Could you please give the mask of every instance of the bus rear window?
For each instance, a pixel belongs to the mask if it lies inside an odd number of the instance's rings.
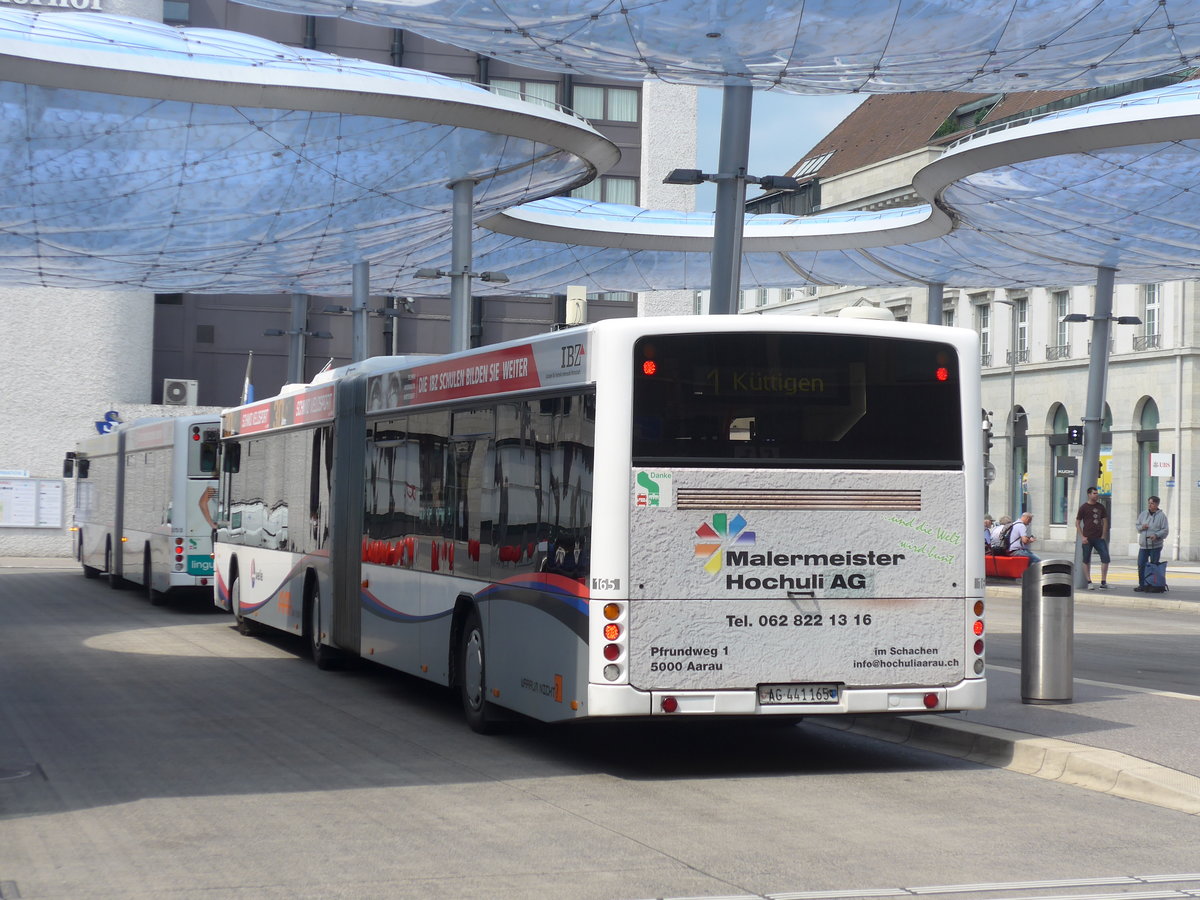
[[[215,427],[207,427],[193,426],[188,435],[188,476],[194,478],[198,477],[211,478],[216,477],[219,446],[219,430]]]
[[[826,334],[726,333],[652,336],[642,338],[634,346],[633,461],[635,465],[834,468],[961,469],[963,462],[958,353],[948,344],[888,338]]]

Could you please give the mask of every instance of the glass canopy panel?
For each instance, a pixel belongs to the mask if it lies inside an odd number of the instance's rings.
[[[68,287],[128,286],[164,291],[347,293],[354,261],[368,260],[373,264],[373,284],[392,281],[395,269],[421,264],[424,248],[448,232],[453,179],[473,179],[475,212],[484,216],[521,202],[571,189],[616,160],[616,149],[585,123],[562,112],[500,97],[447,78],[303,51],[236,34],[183,29],[95,14],[0,12],[0,283]],[[241,97],[280,101],[278,108],[236,103]],[[204,100],[174,99],[190,93]]]
[[[283,47],[234,33],[185,30],[91,14],[0,12],[0,283],[62,286],[134,286],[167,291],[348,293],[352,262],[372,262],[372,291],[426,293],[437,284],[414,280],[415,268],[449,264],[449,172],[476,180],[476,218],[580,184],[602,166],[575,145],[549,139],[570,129],[603,143],[593,130],[563,114],[499,97],[448,79]],[[1188,202],[1200,165],[1200,89],[1185,85],[1076,109],[957,146],[942,160],[987,150],[980,163],[931,186],[953,220],[927,205],[897,210],[746,218],[743,287],[786,287],[815,284],[899,285],[925,281],[960,286],[1088,282],[1097,264],[1116,265],[1119,280],[1149,282],[1197,275],[1198,246]],[[476,228],[475,269],[506,272],[507,285],[474,284],[475,293],[556,292],[573,283],[604,291],[707,288],[712,216],[553,197],[517,210],[550,230],[568,225],[570,243]],[[44,83],[26,73],[71,73],[87,59],[88,73],[138,79],[149,98]],[[1075,152],[1060,138],[1074,128],[1105,135],[1103,124],[1123,116],[1134,123],[1139,143],[1118,135]],[[223,104],[153,97],[162,84],[186,85],[190,77],[212,96],[211,80],[221,80]],[[279,108],[228,102],[256,84],[292,90]],[[1154,128],[1141,122],[1165,111],[1173,117],[1173,139],[1142,144]],[[306,86],[351,99],[332,108],[305,108]],[[468,122],[397,113],[431,100]],[[486,116],[495,128],[470,127]]]
[[[241,0],[249,5],[295,13],[334,16],[400,28],[509,62],[545,71],[582,72],[607,78],[721,85],[734,78],[765,88],[809,93],[956,90],[979,92],[1046,89],[1083,89],[1194,65],[1200,49],[1200,7],[1188,0],[930,0],[918,4],[901,0],[807,0],[803,3],[765,5],[757,0],[658,0],[652,4],[613,3],[608,0],[556,0],[548,3],[495,0]]]

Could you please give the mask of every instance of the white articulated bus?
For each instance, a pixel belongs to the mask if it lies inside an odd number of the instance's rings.
[[[645,318],[610,321],[429,360],[375,359],[334,371],[291,394],[226,411],[216,556],[217,604],[232,611],[245,631],[258,624],[305,635],[319,666],[347,653],[459,689],[471,727],[485,731],[501,707],[545,721],[638,716],[753,716],[962,710],[984,705],[983,562],[971,528],[983,515],[977,338],[969,330],[880,321],[777,316]]]
[[[71,457],[77,487],[74,522],[76,555],[87,578],[106,573],[112,587],[140,586],[156,604],[172,591],[189,588],[213,590],[212,538],[216,497],[220,420],[212,415],[140,420],[81,442]]]

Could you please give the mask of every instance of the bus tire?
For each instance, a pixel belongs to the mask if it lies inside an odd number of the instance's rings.
[[[486,699],[486,661],[484,639],[480,617],[477,609],[472,608],[465,618],[460,632],[457,657],[458,669],[457,678],[464,715],[470,728],[481,735],[496,731],[496,717],[492,706]]]
[[[151,604],[156,606],[163,605],[166,599],[165,594],[158,592],[153,588],[152,579],[151,549],[147,543],[144,550],[143,571],[143,583],[147,598]]]
[[[113,571],[113,555],[111,543],[106,546],[105,563],[105,568],[109,585],[111,589],[118,590],[123,589],[126,585],[125,580]]]
[[[248,636],[254,634],[254,626],[250,621],[241,615],[240,600],[240,578],[235,568],[230,585],[230,607],[235,623],[235,629],[239,634]]]
[[[304,631],[308,639],[309,653],[315,665],[321,670],[330,670],[338,667],[340,656],[335,649],[321,641],[321,601],[319,584],[315,576],[310,576],[306,589]]]
[[[79,541],[77,549],[77,559],[81,564],[84,577],[88,579],[97,579],[101,571],[94,567],[90,566],[83,562],[84,551],[83,548],[83,535],[81,530],[79,536]]]

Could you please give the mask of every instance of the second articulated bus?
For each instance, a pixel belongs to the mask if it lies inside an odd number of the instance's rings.
[[[338,655],[359,656],[459,690],[471,727],[486,731],[500,706],[544,721],[643,716],[753,716],[945,711],[980,708],[985,702],[982,562],[968,526],[982,517],[977,338],[968,330],[871,320],[797,317],[621,319],[430,360],[376,359],[337,370],[291,393],[226,412],[216,559],[219,603],[248,628],[257,624],[305,635],[322,667]]]
[[[171,591],[188,588],[213,590],[212,536],[216,501],[216,464],[219,445],[219,420],[211,415],[141,420],[81,442],[71,458],[76,482],[76,499],[74,523],[76,555],[88,578],[105,572],[113,587],[138,586],[157,604]]]

